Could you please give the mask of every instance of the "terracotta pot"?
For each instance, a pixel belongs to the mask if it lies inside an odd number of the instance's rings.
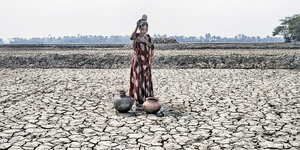
[[[120,90],[119,93],[120,93],[120,97],[117,97],[114,102],[114,105],[115,109],[122,113],[125,113],[129,111],[134,103],[134,102],[130,97],[126,96],[126,95],[124,90]]]
[[[157,98],[153,97],[147,97],[145,102],[143,103],[143,107],[146,112],[149,113],[155,113],[159,111],[161,107],[161,105],[158,100]]]

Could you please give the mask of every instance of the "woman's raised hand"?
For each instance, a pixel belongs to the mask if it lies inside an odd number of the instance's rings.
[[[139,19],[137,22],[137,28],[139,26],[142,20],[143,19]]]

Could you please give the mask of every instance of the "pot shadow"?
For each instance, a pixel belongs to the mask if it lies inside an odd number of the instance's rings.
[[[183,116],[185,111],[185,107],[181,106],[165,106],[168,108],[169,114],[170,115],[177,117],[178,116]]]

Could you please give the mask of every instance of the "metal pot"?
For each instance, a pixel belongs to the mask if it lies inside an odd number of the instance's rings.
[[[129,111],[134,103],[134,102],[130,97],[126,95],[124,90],[120,90],[119,93],[120,93],[120,97],[117,97],[114,102],[114,106],[116,110],[122,113],[125,113]]]

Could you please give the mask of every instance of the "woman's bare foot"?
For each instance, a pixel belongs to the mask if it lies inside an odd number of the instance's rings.
[[[144,109],[143,110],[143,105],[138,103],[136,103],[136,111],[143,111]]]

